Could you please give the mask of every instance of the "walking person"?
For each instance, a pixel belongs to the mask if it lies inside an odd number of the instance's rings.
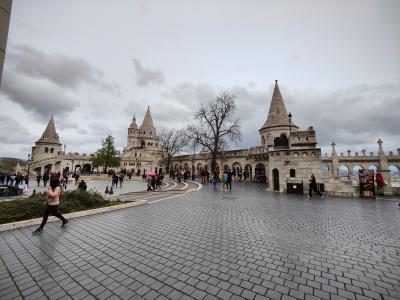
[[[43,219],[41,224],[40,227],[33,232],[34,235],[41,234],[50,214],[51,214],[62,220],[62,225],[60,226],[64,227],[68,222],[68,220],[63,217],[58,211],[58,207],[60,199],[61,191],[60,183],[58,178],[54,176],[50,180],[50,185],[47,192],[46,206],[44,212]]]
[[[27,190],[29,186],[29,178],[28,174],[24,176],[25,185],[25,189]]]
[[[227,191],[229,186],[229,190],[232,190],[232,180],[234,180],[235,176],[234,178],[234,173],[232,172],[228,169],[227,174],[228,175],[227,180]]]
[[[314,174],[311,174],[309,181],[309,198],[312,198],[312,191],[313,191],[319,195],[321,199],[323,196],[321,192],[317,190],[317,185],[316,180]]]
[[[215,171],[211,178],[211,184],[212,182],[214,192],[217,192],[217,174]]]
[[[384,178],[382,174],[378,171],[376,174],[376,178],[375,176],[377,187],[377,194],[383,196],[384,194]]]
[[[42,178],[44,185],[45,188],[49,179],[49,174],[47,173],[45,173]]]
[[[223,190],[224,192],[228,190],[228,171],[226,170],[223,174]]]
[[[122,187],[124,176],[122,172],[119,177],[120,187],[121,189]]]
[[[36,178],[38,185],[39,188],[40,182],[42,178],[41,174],[39,173]]]

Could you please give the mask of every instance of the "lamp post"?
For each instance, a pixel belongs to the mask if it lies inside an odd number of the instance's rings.
[[[289,133],[291,133],[291,125],[292,115],[290,111],[288,115],[289,125]]]
[[[27,164],[28,164],[27,179],[26,181],[27,187],[29,187],[29,183],[30,167],[30,160],[31,154],[28,154],[28,159]]]

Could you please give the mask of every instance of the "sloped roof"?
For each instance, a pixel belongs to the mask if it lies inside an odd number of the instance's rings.
[[[155,131],[155,129],[152,118],[150,111],[149,105],[148,108],[142,123],[140,127],[140,129],[143,129]]]
[[[136,121],[135,113],[132,120],[132,123],[130,124],[130,128],[137,129],[138,127]]]
[[[273,94],[271,102],[267,119],[262,128],[281,126],[289,126],[289,124],[288,113],[282,96],[278,85],[278,81],[276,80]],[[292,122],[291,121],[291,126],[299,128]]]
[[[37,143],[43,143],[60,144],[59,136],[56,131],[53,115],[52,115],[45,130],[42,135],[37,141]]]

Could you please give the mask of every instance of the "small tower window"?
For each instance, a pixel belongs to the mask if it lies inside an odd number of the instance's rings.
[[[49,151],[48,147],[45,147],[45,153],[48,153],[48,149]]]
[[[295,169],[290,169],[290,177],[295,177],[295,173],[296,173]]]
[[[50,151],[50,153],[54,153],[54,148],[51,148]]]

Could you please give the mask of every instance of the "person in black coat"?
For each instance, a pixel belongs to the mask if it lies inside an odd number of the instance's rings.
[[[315,191],[321,198],[323,197],[321,192],[317,190],[317,185],[316,180],[314,174],[311,174],[309,181],[309,196],[307,197],[312,198],[312,191]]]

